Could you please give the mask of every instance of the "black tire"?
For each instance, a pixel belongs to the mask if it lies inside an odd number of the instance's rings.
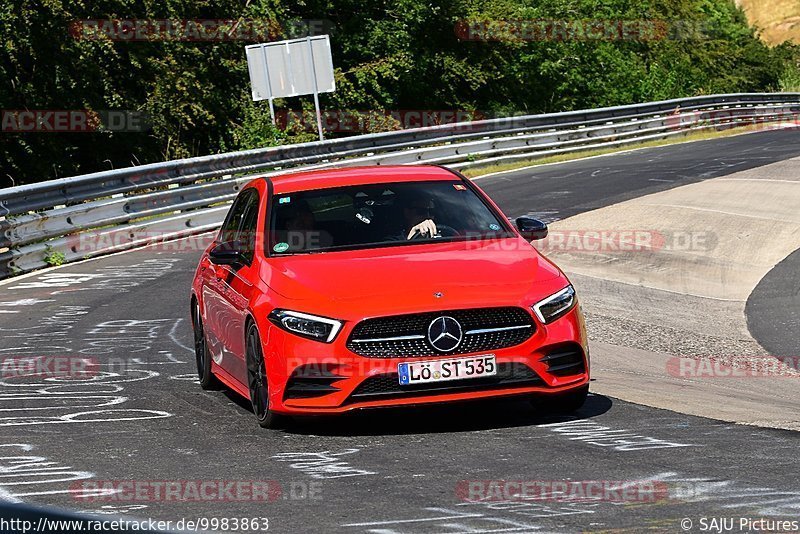
[[[269,387],[266,372],[266,365],[261,346],[260,336],[255,323],[250,323],[247,329],[246,340],[246,357],[248,384],[253,411],[259,424],[263,428],[281,428],[289,421],[286,416],[273,412],[269,407]]]
[[[196,358],[198,378],[199,383],[202,389],[207,390],[217,389],[219,385],[217,378],[211,373],[211,357],[205,335],[202,319],[199,308],[196,302],[193,302],[192,309],[192,323],[194,335],[194,345]]]
[[[554,396],[539,396],[532,399],[532,403],[534,407],[551,413],[562,414],[568,414],[579,410],[584,404],[587,398],[590,386],[586,385],[576,390]]]

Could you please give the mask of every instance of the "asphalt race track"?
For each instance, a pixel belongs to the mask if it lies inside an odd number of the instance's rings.
[[[748,299],[746,310],[749,328],[756,340],[772,354],[779,356],[787,356],[796,355],[800,341],[800,283],[797,276],[800,271],[800,251],[796,251],[775,267],[764,277]]]
[[[0,498],[112,514],[167,520],[210,518],[268,518],[270,532],[412,533],[630,531],[699,532],[705,518],[796,519],[800,514],[800,479],[797,475],[798,433],[723,423],[593,395],[575,417],[551,417],[518,400],[431,408],[375,411],[341,418],[302,419],[280,432],[259,429],[246,403],[225,390],[205,392],[196,384],[189,313],[189,287],[200,252],[194,247],[170,243],[22,277],[0,286],[0,353],[5,357],[78,355],[96,359],[103,371],[84,380],[38,380],[3,378],[0,388]],[[658,191],[800,156],[796,131],[762,133],[651,149],[519,171],[478,181],[511,217],[530,213],[554,220]],[[119,486],[123,480],[151,486],[163,481],[220,481],[267,484],[271,492],[258,501],[236,492],[207,500],[179,501],[176,497],[94,496],[93,489]],[[492,493],[480,503],[475,501],[497,486],[480,481],[536,482],[545,489],[525,500]],[[602,481],[607,493],[600,499],[583,499],[579,492],[557,493],[558,483],[569,480],[589,488],[587,481]],[[797,350],[796,330],[777,332],[769,349]],[[788,270],[766,280],[768,294],[793,281]]]

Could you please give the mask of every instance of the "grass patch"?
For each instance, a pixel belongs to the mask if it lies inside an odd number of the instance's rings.
[[[621,152],[634,149],[656,147],[677,144],[685,142],[720,138],[764,129],[768,125],[760,124],[733,128],[720,131],[702,131],[689,133],[685,136],[654,140],[617,147],[583,150],[570,153],[528,159],[505,163],[500,163],[472,169],[465,169],[461,172],[466,176],[472,178],[494,173],[528,167],[568,161],[590,157]]]
[[[60,251],[55,251],[51,245],[46,245],[45,250],[45,254],[43,258],[44,262],[48,264],[48,266],[58,266],[63,265],[66,261],[66,257],[64,253]]]

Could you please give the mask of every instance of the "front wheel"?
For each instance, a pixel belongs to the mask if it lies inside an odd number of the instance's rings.
[[[263,355],[259,333],[255,324],[251,323],[248,328],[247,335],[246,359],[250,397],[254,413],[260,426],[264,428],[275,428],[283,426],[288,418],[269,409],[269,390],[266,369],[266,365]]]
[[[541,396],[533,398],[531,401],[534,407],[551,413],[564,414],[575,412],[583,406],[588,396],[589,388],[588,384],[578,389],[567,393],[550,396]]]

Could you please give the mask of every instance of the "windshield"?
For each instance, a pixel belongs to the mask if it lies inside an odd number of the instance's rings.
[[[407,182],[359,185],[276,195],[273,201],[268,247],[272,255],[365,248],[426,242],[504,236],[509,235],[508,227],[463,181],[439,181]]]

